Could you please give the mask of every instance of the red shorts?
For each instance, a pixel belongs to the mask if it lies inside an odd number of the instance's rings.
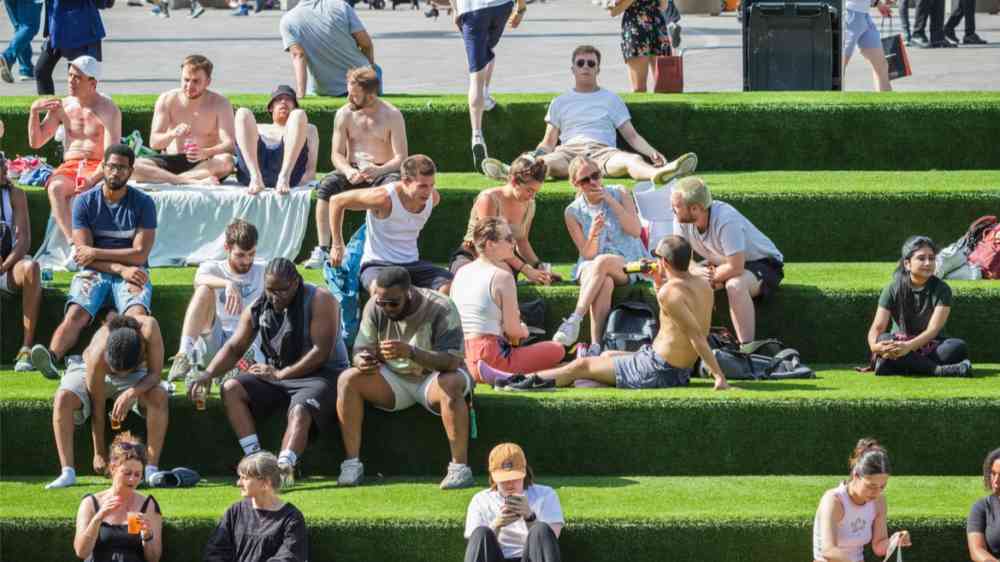
[[[78,173],[80,170],[80,163],[83,162],[83,171],[85,177],[89,176],[97,170],[101,165],[102,161],[98,159],[82,159],[81,158],[65,160],[53,173],[49,179],[50,183],[55,177],[62,176],[68,177],[76,184],[75,195],[83,193],[88,188],[83,188],[78,181]]]

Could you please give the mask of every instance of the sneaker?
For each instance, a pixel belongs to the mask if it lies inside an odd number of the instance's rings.
[[[491,96],[486,96],[484,102],[484,111],[488,112],[492,110],[496,107],[497,103],[495,99]]]
[[[499,378],[494,381],[494,389],[500,391],[510,390],[510,385],[521,383],[528,378],[522,374],[516,374],[509,377],[503,378]]]
[[[509,170],[509,166],[505,164],[501,161],[495,158],[485,158],[482,163],[480,168],[483,174],[492,179],[500,181],[506,181],[508,178]]]
[[[169,4],[170,0],[160,0],[159,5],[161,9],[161,15],[165,18],[170,18],[170,8]]]
[[[151,9],[151,14],[155,16],[159,16],[163,13],[159,6],[154,5]]]
[[[342,461],[340,474],[337,479],[337,485],[347,487],[360,485],[364,479],[364,465],[358,459]]]
[[[681,36],[682,27],[678,24],[672,23],[667,26],[668,33],[670,37],[671,45],[673,49],[680,49],[682,39]]]
[[[17,77],[17,81],[20,82],[26,82],[33,81],[36,79],[34,75],[30,74],[27,74],[19,73]]]
[[[536,375],[529,375],[523,380],[516,382],[511,382],[508,386],[510,391],[532,391],[549,390],[554,389],[556,385],[554,380],[550,379],[544,379]]]
[[[249,5],[241,4],[230,14],[233,16],[250,16],[250,10]]]
[[[176,382],[185,380],[188,374],[195,366],[195,359],[187,353],[179,352],[172,358],[172,364],[168,376],[168,382]]]
[[[984,45],[988,43],[987,41],[983,39],[975,33],[964,35],[962,43],[968,45]]]
[[[954,29],[947,29],[947,27],[944,31],[944,35],[946,39],[952,42],[957,44],[960,42],[956,34]]]
[[[577,359],[588,357],[599,357],[602,351],[600,344],[594,343],[590,344],[580,343],[575,346],[575,353]]]
[[[191,11],[188,18],[196,19],[205,13],[205,9],[200,2],[194,2],[191,7]]]
[[[472,142],[472,151],[474,162],[474,169],[482,169],[483,163],[488,156],[486,145],[482,137],[473,137]]]
[[[0,79],[6,82],[10,83],[14,83],[14,78],[11,69],[10,65],[3,56],[0,56]]]
[[[955,364],[938,366],[935,370],[935,374],[938,376],[953,377],[972,377],[972,365],[970,360],[966,359],[959,363]]]
[[[55,362],[50,352],[42,344],[36,344],[31,350],[30,355],[30,359],[33,366],[37,370],[45,377],[52,380],[57,380],[62,377],[55,365]]]
[[[475,486],[475,481],[470,467],[466,465],[461,465],[457,466],[450,462],[446,475],[440,484],[440,489],[444,490],[468,488]]]
[[[301,265],[306,269],[323,269],[325,263],[327,263],[329,259],[329,252],[320,246],[316,246],[306,261]]]
[[[17,372],[29,372],[34,370],[30,357],[31,351],[29,347],[22,346],[16,356],[14,370]]]
[[[287,490],[295,486],[295,466],[287,462],[278,462],[278,467],[280,478],[280,490]]]
[[[697,169],[698,161],[697,155],[693,153],[686,153],[659,169],[651,179],[654,184],[659,185],[665,185],[672,179],[692,174]]]
[[[562,323],[554,335],[552,340],[566,347],[572,346],[578,339],[581,320],[574,321],[569,318],[565,318]]]

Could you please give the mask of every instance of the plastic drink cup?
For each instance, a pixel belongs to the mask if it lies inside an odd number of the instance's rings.
[[[137,512],[128,512],[127,515],[128,530],[128,534],[139,534],[141,531],[140,514]]]
[[[85,170],[86,170],[85,166],[86,160],[81,160],[78,167],[75,182],[75,186],[77,191],[81,190],[85,187],[86,183]]]
[[[112,416],[109,416],[110,418],[111,429],[115,431],[119,430],[121,427],[121,420],[116,418]]]
[[[45,267],[41,269],[41,283],[43,288],[47,288],[51,286],[54,277],[52,267]]]
[[[206,410],[206,406],[207,390],[203,385],[199,385],[194,394],[194,400],[195,406],[197,411],[202,411]]]
[[[539,265],[539,270],[545,273],[551,273],[552,269],[552,264],[548,262],[541,262]]]

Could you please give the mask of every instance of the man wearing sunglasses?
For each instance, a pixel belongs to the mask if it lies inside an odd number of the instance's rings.
[[[338,485],[355,486],[363,482],[364,468],[359,458],[365,402],[385,411],[400,411],[419,404],[433,414],[441,417],[448,439],[452,458],[440,487],[444,490],[474,486],[472,471],[467,465],[470,416],[467,400],[475,384],[464,366],[464,338],[460,315],[456,306],[449,298],[437,292],[412,286],[409,274],[402,267],[387,267],[380,271],[372,287],[372,297],[366,304],[354,349],[353,368],[344,371],[338,381],[337,406],[346,457],[341,466]]]
[[[599,87],[597,80],[600,70],[601,55],[599,50],[589,45],[583,45],[573,50],[571,70],[575,79],[574,89],[559,96],[550,104],[545,120],[547,125],[545,134],[536,151],[536,155],[543,155],[551,177],[566,179],[570,162],[577,156],[586,156],[597,162],[607,177],[629,177],[639,180],[651,180],[656,184],[662,185],[677,177],[693,173],[697,166],[697,156],[689,152],[670,162],[641,136],[633,126],[628,108],[617,94]],[[637,153],[625,152],[617,148],[617,131]]]

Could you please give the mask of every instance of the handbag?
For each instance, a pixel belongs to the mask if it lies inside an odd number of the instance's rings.
[[[671,47],[667,55],[656,56],[653,75],[654,81],[653,91],[659,93],[679,93],[683,92],[683,57],[679,55],[674,55],[674,49]]]
[[[889,15],[889,34],[882,36],[881,40],[885,58],[889,68],[889,79],[892,80],[912,75],[912,71],[906,48],[905,43],[901,34],[893,34],[893,26],[892,17]],[[882,17],[882,28],[884,32],[886,18]]]

